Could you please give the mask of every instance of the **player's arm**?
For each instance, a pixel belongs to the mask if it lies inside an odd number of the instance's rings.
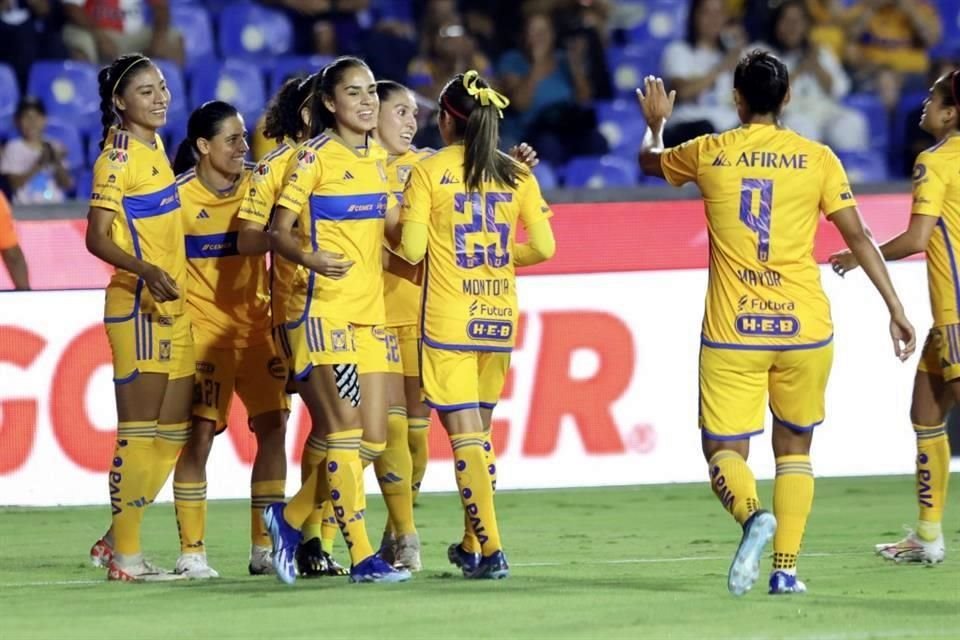
[[[673,90],[668,94],[665,90],[663,80],[652,76],[647,76],[644,81],[644,88],[635,90],[643,114],[647,124],[647,129],[642,142],[638,158],[639,165],[644,174],[662,178],[666,178],[660,157],[664,154],[663,130],[672,112],[677,91]]]
[[[16,290],[29,290],[30,288],[28,269],[24,255],[18,243],[12,247],[0,250],[0,254]]]
[[[275,203],[281,186],[279,176],[275,176],[268,162],[261,161],[254,170],[254,179],[250,189],[245,195],[241,204],[238,215],[240,222],[238,233],[238,252],[242,255],[263,255],[270,250],[270,236],[267,231],[271,211]]]
[[[553,257],[556,252],[556,243],[550,221],[553,214],[549,206],[543,198],[536,178],[532,174],[520,185],[520,205],[519,220],[527,235],[527,242],[516,244],[514,248],[514,257],[513,261],[516,266],[530,266],[543,262]]]
[[[398,248],[402,240],[402,233],[400,220],[401,214],[399,204],[394,197],[394,204],[387,209],[385,216],[385,225],[384,230],[385,238],[391,248]]]
[[[299,242],[293,231],[293,226],[299,216],[296,212],[280,204],[275,211],[270,227],[270,243],[273,249],[280,255],[290,261],[307,268],[323,276],[333,279],[339,279],[344,278],[354,262],[350,260],[343,261],[344,256],[321,249],[314,252],[305,252],[300,249]]]
[[[251,256],[262,255],[266,253],[270,250],[270,236],[264,225],[259,223],[248,220],[241,220],[238,233],[238,254]]]
[[[382,248],[382,256],[383,270],[396,276],[407,280],[415,284],[422,284],[423,266],[422,262],[418,264],[412,264],[386,247]]]
[[[408,179],[405,187],[400,215],[400,253],[409,263],[414,264],[421,262],[426,254],[428,242],[428,227],[432,202],[432,192],[429,179],[421,165],[415,165]]]

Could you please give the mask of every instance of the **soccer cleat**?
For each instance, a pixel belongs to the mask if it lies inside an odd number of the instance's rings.
[[[480,559],[480,555],[476,553],[472,553],[465,551],[460,543],[453,543],[448,548],[448,559],[450,563],[462,570],[465,576],[477,569]]]
[[[275,573],[272,565],[271,548],[254,545],[251,548],[248,570],[250,575],[271,575]]]
[[[728,589],[734,596],[741,596],[751,589],[759,576],[759,561],[765,547],[775,533],[777,524],[775,517],[770,512],[763,510],[758,510],[750,516],[743,527],[743,535],[728,572]]]
[[[398,569],[406,569],[411,572],[419,572],[422,568],[420,549],[420,542],[417,534],[408,534],[397,537],[396,542],[396,551],[393,566]]]
[[[388,564],[377,554],[373,554],[350,569],[350,583],[396,583],[408,581],[411,577],[411,573],[404,569],[395,569]]]
[[[205,552],[197,553],[181,553],[176,563],[174,572],[189,579],[194,579],[199,580],[216,578],[220,577],[218,572],[209,566]]]
[[[136,582],[159,582],[181,580],[185,579],[185,576],[158,568],[143,558],[142,553],[129,556],[123,556],[115,553],[108,566],[107,581]]]
[[[97,540],[91,548],[89,552],[90,561],[93,567],[98,568],[106,568],[114,556],[114,552],[111,544],[104,537]]]
[[[502,550],[499,550],[491,555],[482,557],[474,570],[470,573],[464,572],[465,579],[502,579],[509,576],[509,566]]]
[[[296,561],[298,572],[300,577],[309,578],[319,577],[329,575],[329,568],[327,556],[323,551],[321,546],[321,542],[319,538],[314,537],[299,544],[296,553]]]
[[[782,570],[775,570],[770,574],[769,585],[769,594],[773,595],[790,594],[801,594],[807,591],[806,585],[793,573],[789,573]]]
[[[907,536],[900,541],[875,545],[875,552],[885,559],[898,563],[916,563],[935,564],[943,562],[945,555],[945,545],[942,533],[935,541],[929,542],[920,539],[916,532],[907,527]]]
[[[297,575],[296,552],[302,537],[301,533],[286,522],[283,516],[284,502],[277,502],[269,505],[263,511],[263,520],[272,542],[272,562],[275,574],[280,581],[286,584],[293,584],[296,580]]]
[[[339,563],[332,555],[324,551],[323,553],[327,566],[327,576],[340,577],[350,575],[350,571]]]
[[[397,540],[392,532],[385,530],[382,536],[379,549],[377,553],[384,561],[394,567],[396,561]]]

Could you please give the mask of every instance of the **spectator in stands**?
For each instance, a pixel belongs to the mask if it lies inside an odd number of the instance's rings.
[[[58,142],[48,139],[44,135],[46,124],[46,112],[43,103],[35,97],[27,96],[20,101],[15,112],[15,123],[19,136],[6,143],[0,156],[0,171],[8,181],[14,194],[14,202],[18,204],[59,203],[66,199],[65,192],[74,189],[74,180],[65,159],[65,150]]]
[[[843,0],[802,0],[806,7],[813,22],[810,35],[811,41],[831,49],[838,58],[842,56],[845,37],[843,28],[846,12]],[[732,15],[742,20],[751,41],[765,40],[773,27],[774,14],[784,0],[728,0],[727,5]]]
[[[733,99],[733,72],[746,45],[746,33],[740,23],[730,21],[723,0],[693,0],[689,11],[685,39],[672,42],[665,48],[662,59],[662,69],[667,85],[677,91],[677,104],[670,122],[664,133],[664,144],[671,147],[703,134],[718,132],[738,126],[739,121]]]
[[[16,290],[30,290],[27,262],[19,245],[13,222],[12,209],[10,204],[5,195],[0,191],[0,257],[4,263]]]
[[[845,60],[855,71],[857,81],[862,89],[876,91],[888,108],[893,109],[901,92],[919,89],[925,86],[925,74],[929,66],[927,50],[940,40],[941,24],[936,8],[926,0],[859,0],[848,10],[847,19],[848,48]]]
[[[465,28],[459,15],[455,15],[439,23],[435,31],[422,33],[421,37],[424,44],[423,52],[412,60],[408,72],[408,85],[417,92],[425,96],[432,102],[436,102],[444,85],[454,76],[466,69],[475,69],[483,76],[489,75],[491,65],[488,59],[476,46],[475,41]]]
[[[559,28],[560,39],[569,50],[574,40],[581,39],[585,41],[588,75],[591,80],[594,100],[611,100],[614,96],[614,89],[611,74],[607,64],[606,51],[610,38],[609,26],[612,9],[608,0],[592,0],[588,2],[581,0],[559,0],[556,4],[556,18]]]
[[[305,55],[317,54],[331,56],[357,52],[357,44],[372,25],[372,15],[370,11],[371,0],[261,0],[262,4],[276,6],[288,14],[292,22],[294,35],[294,52]]]
[[[30,66],[36,59],[62,59],[67,57],[67,51],[63,44],[61,33],[63,22],[63,15],[60,5],[54,0],[0,0],[0,61],[9,65],[14,69],[21,91],[26,90]]]
[[[523,48],[507,52],[500,60],[499,72],[504,90],[511,101],[510,110],[504,128],[504,137],[512,144],[523,138],[536,148],[541,158],[557,166],[578,155],[601,155],[607,151],[606,141],[597,130],[596,114],[590,105],[595,96],[590,71],[587,40],[580,38],[571,39],[564,50],[558,47],[553,22],[548,14],[534,12],[525,18]]]
[[[784,62],[790,74],[791,98],[784,112],[784,121],[787,126],[808,138],[823,142],[837,150],[862,150],[869,146],[869,134],[866,120],[860,112],[843,106],[839,102],[850,90],[850,80],[835,55],[828,49],[810,42],[811,20],[805,0],[786,0],[774,11],[770,34],[765,43],[759,44],[759,48],[768,49]]]
[[[75,57],[95,63],[106,63],[124,53],[141,52],[153,57],[167,59],[182,64],[184,55],[182,37],[171,25],[168,0],[62,0],[68,21],[63,31],[64,41]],[[152,23],[148,21],[148,13],[152,18]]]

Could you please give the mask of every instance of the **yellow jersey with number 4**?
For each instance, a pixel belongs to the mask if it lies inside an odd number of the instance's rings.
[[[134,273],[116,269],[107,288],[105,318],[109,323],[131,318],[138,313],[155,313],[166,316],[180,315],[184,312],[187,289],[184,235],[180,211],[180,202],[172,169],[159,136],[155,137],[154,145],[146,144],[123,130],[115,129],[110,132],[93,169],[93,187],[88,206],[108,210],[116,213],[110,229],[111,239],[124,251],[167,272],[177,283],[180,295],[177,300],[157,303],[141,279]]]
[[[706,346],[737,349],[772,349],[813,348],[830,342],[833,334],[829,303],[821,285],[819,266],[813,256],[814,238],[821,212],[827,216],[856,204],[844,169],[831,149],[775,125],[747,125],[723,133],[700,137],[665,151],[660,158],[665,178],[675,186],[694,181],[699,186],[704,200],[710,246],[709,275],[701,342]]]
[[[384,239],[385,213],[396,204],[396,197],[390,192],[386,169],[387,152],[370,138],[365,149],[355,149],[330,130],[300,145],[288,169],[288,174],[277,205],[298,213],[298,234],[303,252],[314,252],[320,249],[341,255],[354,262],[344,278],[335,280],[307,270],[299,270],[294,283],[290,305],[287,312],[288,328],[294,328],[310,317],[330,318],[362,325],[382,325],[385,321],[381,251]]]
[[[960,246],[960,137],[950,137],[921,153],[914,164],[912,214],[932,216],[938,218],[935,231],[931,236],[926,250],[927,256],[928,282],[934,326],[960,323],[960,277],[958,273],[958,250]]]
[[[425,277],[420,325],[423,343],[433,348],[470,351],[511,351],[514,345],[518,311],[513,257],[518,223],[526,228],[551,217],[553,213],[543,199],[536,178],[524,168],[516,189],[487,182],[481,192],[466,193],[463,181],[464,146],[459,144],[444,148],[413,167],[403,197],[401,221],[428,225]]]

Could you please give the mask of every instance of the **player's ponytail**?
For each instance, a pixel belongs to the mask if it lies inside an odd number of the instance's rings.
[[[202,138],[209,140],[218,134],[224,120],[238,115],[238,110],[233,106],[223,101],[213,100],[205,103],[193,111],[189,118],[187,128],[187,137],[179,144],[173,164],[173,170],[176,175],[182,174],[195,166],[200,156],[197,141]]]
[[[122,124],[121,115],[117,112],[114,102],[114,96],[123,94],[131,81],[137,68],[148,66],[152,64],[150,58],[138,53],[123,55],[115,59],[111,64],[104,67],[98,72],[98,91],[100,99],[100,106],[102,133],[99,147],[102,151],[110,128]]]
[[[356,67],[370,68],[362,59],[351,56],[343,56],[336,59],[324,67],[316,81],[311,111],[311,129],[310,136],[315,137],[328,128],[334,128],[336,124],[335,114],[327,108],[324,99],[335,100],[335,89],[349,69]]]
[[[464,184],[469,191],[479,191],[486,179],[502,186],[516,187],[520,176],[525,172],[519,164],[498,150],[499,138],[499,122],[502,117],[502,110],[509,105],[509,101],[491,88],[487,82],[474,70],[463,74],[458,74],[444,87],[439,100],[440,108],[454,121],[456,137],[462,138],[464,145]]]
[[[266,109],[265,116],[265,124],[263,132],[266,137],[280,143],[286,139],[301,140],[305,132],[306,124],[301,114],[303,108],[311,108],[311,99],[318,74],[313,74],[306,77],[294,77],[286,80],[277,93],[271,100]]]

